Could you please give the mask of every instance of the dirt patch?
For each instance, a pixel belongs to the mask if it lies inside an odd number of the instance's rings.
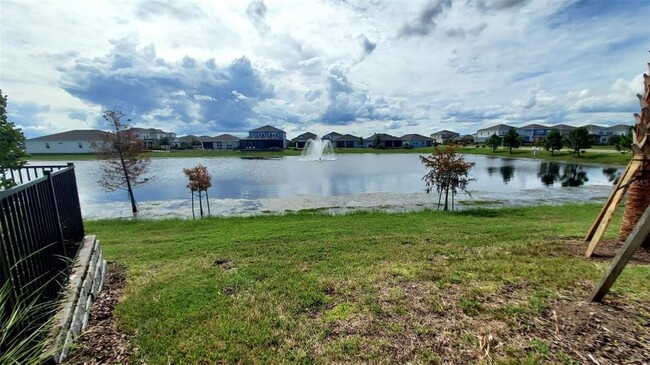
[[[592,259],[600,259],[609,261],[616,256],[622,247],[622,243],[617,240],[604,240],[599,243],[592,255]],[[586,251],[588,246],[588,243],[581,240],[569,239],[565,241],[566,247],[571,254],[584,257]],[[644,247],[639,248],[630,262],[636,264],[650,264],[650,249]]]
[[[548,298],[538,299],[524,284],[508,285],[488,294],[455,286],[438,288],[434,284],[418,282],[381,283],[370,311],[360,303],[358,309],[345,318],[330,322],[322,319],[330,334],[315,350],[317,354],[327,349],[357,341],[360,354],[375,354],[387,363],[440,363],[453,364],[506,362],[510,359],[528,359],[524,363],[560,363],[609,364],[615,363],[644,364],[650,360],[650,308],[648,304],[610,296],[606,304],[591,304],[584,301],[589,290],[588,285],[579,285],[573,295],[566,293]]]
[[[115,305],[123,299],[126,276],[126,267],[115,263],[108,263],[106,275],[102,290],[93,304],[91,310],[88,325],[82,334],[76,341],[64,364],[82,364],[93,365],[104,364],[129,363],[134,351],[129,344],[130,336],[120,331],[117,327],[114,312]]]

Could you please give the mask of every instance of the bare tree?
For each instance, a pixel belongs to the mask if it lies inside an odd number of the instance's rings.
[[[202,203],[203,194],[205,194],[206,202],[209,216],[210,213],[208,190],[212,185],[211,180],[211,176],[205,166],[200,164],[192,168],[183,169],[183,171],[189,180],[187,187],[190,191],[192,196],[192,209],[193,217],[195,217],[194,212],[194,198],[195,194],[198,194],[200,211],[200,216],[203,217],[204,213]]]
[[[131,204],[133,213],[138,213],[138,206],[134,197],[133,188],[151,181],[152,177],[146,177],[150,163],[150,159],[146,152],[146,146],[129,127],[127,123],[131,119],[125,119],[125,114],[120,110],[116,108],[104,111],[103,117],[110,126],[110,131],[105,133],[101,144],[95,145],[95,149],[102,162],[100,168],[101,172],[100,185],[107,191],[123,190],[127,191]]]
[[[428,157],[420,156],[421,162],[430,170],[423,178],[426,182],[425,192],[430,193],[435,188],[439,194],[438,207],[439,210],[443,194],[445,198],[443,210],[448,210],[449,196],[451,192],[452,210],[454,209],[454,198],[459,189],[469,194],[467,190],[468,184],[476,179],[468,177],[470,169],[476,164],[469,162],[465,162],[464,157],[456,153],[452,146],[447,146],[443,149],[436,147],[432,155]]]

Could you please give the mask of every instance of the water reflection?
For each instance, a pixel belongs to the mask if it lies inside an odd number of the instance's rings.
[[[514,174],[515,168],[514,166],[510,165],[505,165],[498,167],[492,166],[488,166],[487,169],[488,176],[493,176],[497,171],[501,175],[503,182],[506,184],[512,180]]]
[[[621,170],[613,167],[608,167],[602,169],[603,174],[607,177],[609,181],[613,183],[614,185],[617,184],[621,176]]]
[[[586,170],[581,166],[569,164],[564,167],[564,171],[561,179],[561,183],[563,187],[576,187],[584,185],[585,182],[589,181]]]
[[[539,172],[537,176],[540,177],[541,182],[546,186],[551,186],[560,179],[560,166],[558,163],[550,162],[542,162],[540,165]]]

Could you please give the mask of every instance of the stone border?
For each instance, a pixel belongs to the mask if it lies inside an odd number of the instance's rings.
[[[67,356],[69,348],[73,340],[78,337],[87,324],[90,310],[93,300],[101,290],[106,270],[106,265],[99,242],[94,235],[85,236],[71,270],[70,276],[65,289],[65,293],[60,303],[60,309],[53,319],[53,327],[49,336],[53,340],[51,348],[53,352],[52,358],[57,363],[62,362]]]

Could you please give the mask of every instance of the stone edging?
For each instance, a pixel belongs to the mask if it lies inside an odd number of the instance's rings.
[[[50,336],[52,342],[53,360],[57,363],[62,362],[67,356],[68,350],[72,342],[87,325],[90,310],[92,303],[102,287],[106,270],[106,265],[99,242],[94,235],[85,236],[71,270],[70,276],[65,289],[65,293],[60,303],[60,309],[53,319],[53,326]]]

